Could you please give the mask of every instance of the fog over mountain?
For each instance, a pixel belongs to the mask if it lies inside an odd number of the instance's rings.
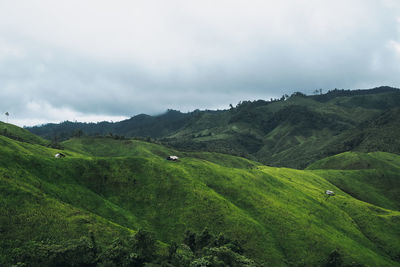
[[[47,1],[41,0],[17,1],[5,0],[0,2],[0,112],[10,112],[9,121],[19,125],[29,125],[67,120],[89,121],[120,120],[140,113],[157,114],[169,108],[181,110],[228,108],[230,103],[235,104],[241,100],[267,99],[296,91],[311,93],[316,89],[330,90],[334,88],[357,89],[386,85],[400,87],[400,4],[396,1],[384,0],[318,1],[314,0],[282,1],[122,1]]]

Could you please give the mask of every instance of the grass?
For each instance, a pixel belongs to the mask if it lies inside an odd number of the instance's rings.
[[[31,143],[33,144],[48,145],[50,142],[34,134],[33,134],[27,130],[19,127],[12,124],[5,123],[0,121],[0,135],[5,135],[11,138],[16,139],[20,141]]]
[[[14,251],[33,239],[60,241],[81,236],[93,231],[100,244],[109,244],[114,237],[145,228],[155,233],[157,238],[165,243],[180,242],[184,232],[189,229],[199,232],[206,226],[213,233],[223,232],[227,236],[242,243],[248,255],[271,266],[322,265],[332,250],[337,249],[343,252],[345,262],[350,263],[354,261],[370,266],[399,266],[400,238],[398,199],[385,195],[385,190],[375,190],[356,172],[372,170],[334,170],[320,169],[330,161],[316,164],[308,170],[268,167],[246,159],[217,153],[181,152],[160,145],[134,140],[116,140],[109,138],[78,138],[63,142],[65,159],[54,159],[55,150],[36,144],[31,144],[0,136],[0,226],[0,265],[11,264]],[[346,172],[346,177],[355,179],[375,196],[368,201],[361,196],[356,196],[334,181],[336,171]],[[376,170],[386,173],[387,163],[397,169],[399,156],[383,153],[370,156],[385,162],[376,165]],[[171,154],[180,156],[180,162],[168,162],[165,157]],[[327,199],[323,192],[328,189],[335,190],[336,196]]]
[[[382,152],[367,153],[353,152],[347,152],[318,161],[310,165],[307,169],[320,175],[346,192],[355,197],[362,200],[382,207],[396,210],[400,210],[400,181],[399,177],[400,171],[400,157],[394,154]]]

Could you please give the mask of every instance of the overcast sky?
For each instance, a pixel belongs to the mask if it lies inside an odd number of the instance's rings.
[[[279,0],[211,0],[107,1],[96,0],[74,1],[0,0],[0,120],[5,120],[5,111],[10,112],[9,121],[20,126],[68,120],[88,121],[119,120],[141,113],[158,114],[170,108],[186,111],[197,109],[223,109],[242,100],[267,99],[296,91],[308,93],[320,88],[326,91],[334,88],[357,89],[386,85],[400,87],[400,0]]]

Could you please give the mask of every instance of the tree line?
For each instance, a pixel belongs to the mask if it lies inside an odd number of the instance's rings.
[[[156,240],[153,233],[145,230],[140,230],[133,235],[129,236],[122,236],[115,239],[108,245],[103,247],[97,244],[94,234],[92,233],[77,240],[68,240],[61,244],[52,243],[41,241],[30,241],[22,247],[14,249],[11,257],[14,266],[163,266],[167,267],[172,266],[244,266],[262,266],[244,255],[244,250],[239,242],[228,238],[222,234],[214,235],[206,228],[202,232],[198,234],[189,230],[185,232],[181,243],[173,243],[168,246]]]

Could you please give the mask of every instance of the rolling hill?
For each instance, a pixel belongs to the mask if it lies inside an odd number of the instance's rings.
[[[349,194],[364,201],[383,207],[396,210],[400,210],[400,181],[397,176],[400,172],[400,163],[398,155],[382,152],[365,153],[355,152],[348,152],[332,156],[316,162],[307,167],[307,170],[316,170],[315,173],[320,173],[326,179]]]
[[[21,141],[33,144],[48,145],[50,142],[36,135],[32,134],[27,130],[11,124],[5,123],[0,121],[0,135],[2,135],[15,140],[20,141]]]
[[[42,145],[0,135],[0,266],[28,262],[30,258],[25,255],[31,250],[38,251],[37,247],[57,246],[87,237],[95,241],[100,252],[113,245],[114,238],[137,233],[141,228],[153,232],[158,242],[159,255],[174,243],[181,243],[186,230],[201,232],[206,226],[213,235],[222,233],[229,239],[236,240],[242,245],[245,256],[254,260],[256,265],[277,266],[317,266],[326,264],[332,256],[340,254],[343,264],[358,266],[400,266],[400,219],[398,189],[400,156],[391,153],[353,154],[346,153],[314,163],[306,170],[271,167],[244,158],[212,152],[195,152],[181,151],[161,145],[132,139],[119,139],[108,137],[85,137],[69,139],[63,142],[65,158],[57,159],[53,157],[58,150]],[[373,173],[366,177],[360,174],[365,171],[379,172],[381,187],[373,188],[378,183],[373,180]],[[167,161],[165,157],[172,154],[178,155],[181,161],[175,162]],[[336,192],[335,196],[327,197],[324,192],[328,189]],[[17,138],[23,132],[15,130],[12,135]],[[27,133],[26,140],[35,139],[34,135]],[[193,261],[196,256],[189,253],[188,260]],[[347,183],[351,178],[358,183]],[[182,253],[182,249],[178,249],[176,253]]]
[[[74,136],[79,129],[89,136],[115,135],[129,137],[152,138],[163,144],[180,150],[217,152],[241,156],[272,166],[280,166],[303,169],[316,160],[348,151],[372,152],[377,151],[400,153],[400,144],[397,136],[400,131],[400,89],[386,87],[380,87],[367,90],[332,90],[325,94],[308,96],[298,92],[275,100],[244,101],[228,110],[210,111],[196,111],[187,113],[171,110],[164,114],[157,116],[139,115],[124,121],[113,123],[104,122],[95,124],[65,122],[60,124],[50,124],[29,128],[27,130],[50,140],[55,139],[64,140]]]

